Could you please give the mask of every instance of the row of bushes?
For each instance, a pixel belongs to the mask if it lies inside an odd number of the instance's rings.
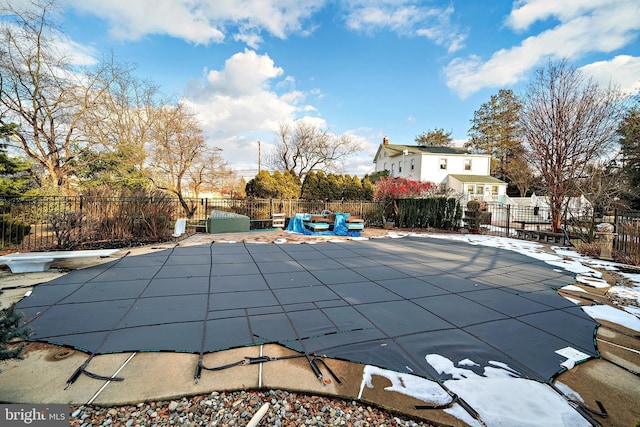
[[[460,222],[462,218],[462,211],[460,203],[457,199],[444,197],[433,197],[421,199],[401,199],[397,200],[398,212],[398,226],[405,228],[433,228],[443,230],[455,230],[460,226]]]

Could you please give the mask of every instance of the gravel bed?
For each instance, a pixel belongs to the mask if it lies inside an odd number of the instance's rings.
[[[359,427],[371,426],[388,427],[395,426],[432,427],[427,423],[403,418],[359,402],[307,395],[277,390],[263,391],[215,392],[208,394],[168,401],[146,402],[135,405],[114,407],[84,406],[71,406],[70,426],[93,426],[143,427],[164,426],[228,426],[238,427],[245,426],[265,403],[269,403],[269,409],[258,425],[279,427],[296,426],[336,426]]]

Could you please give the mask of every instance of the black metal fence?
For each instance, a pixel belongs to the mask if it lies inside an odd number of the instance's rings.
[[[623,211],[615,210],[612,214],[593,218],[591,212],[569,212],[562,224],[563,233],[573,241],[578,240],[585,242],[595,242],[598,237],[597,226],[600,222],[614,224],[615,239],[612,247],[624,256],[623,262],[635,265],[640,265],[640,211]],[[549,208],[507,205],[496,203],[488,203],[485,208],[490,214],[490,223],[482,225],[482,233],[499,236],[512,237],[518,237],[518,230],[531,230],[542,231],[551,230],[551,213]]]
[[[92,246],[114,246],[167,240],[171,238],[176,219],[187,218],[186,211],[178,199],[168,196],[160,197],[113,198],[76,196],[0,198],[0,250],[34,250],[67,249]],[[253,230],[272,228],[273,213],[284,213],[286,218],[292,218],[296,213],[345,212],[363,218],[368,226],[382,225],[382,207],[377,202],[359,201],[312,201],[281,199],[218,199],[201,198],[184,200],[192,214],[187,223],[193,224],[208,217],[214,209],[249,216]]]
[[[640,211],[630,211],[622,212],[615,210],[613,223],[614,221],[616,236],[614,243],[615,249],[623,253],[629,258],[628,262],[635,265],[640,265]]]
[[[382,223],[383,210],[382,205],[376,202],[364,201],[312,201],[292,199],[189,199],[187,203],[193,203],[198,206],[194,218],[206,219],[212,210],[219,210],[241,214],[249,217],[254,229],[271,228],[271,221],[274,213],[284,213],[286,218],[291,218],[297,213],[319,213],[324,211],[349,213],[364,219],[367,225],[374,226]]]
[[[110,245],[152,242],[170,239],[176,219],[186,217],[185,210],[178,200],[172,197],[128,198],[74,197],[0,198],[0,251],[64,249],[90,245]],[[346,212],[364,219],[367,227],[379,227],[383,225],[384,208],[381,203],[365,201],[312,201],[285,199],[221,199],[201,198],[197,199],[186,199],[189,209],[194,212],[190,220],[206,219],[214,209],[241,214],[249,217],[252,229],[271,229],[273,214],[283,213],[286,218],[291,218],[297,213]],[[510,237],[516,237],[518,229],[543,230],[551,228],[549,208],[540,207],[526,207],[496,203],[485,203],[482,207],[486,213],[481,229],[482,234]],[[615,225],[616,238],[614,242],[615,249],[627,255],[631,263],[640,264],[640,212],[615,212],[615,216],[607,219]],[[410,224],[399,224],[404,227],[416,228]],[[564,223],[566,228],[577,225],[573,224]],[[577,227],[585,227],[584,222]]]

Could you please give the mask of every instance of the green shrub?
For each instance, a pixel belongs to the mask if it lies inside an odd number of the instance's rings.
[[[465,215],[463,219],[466,225],[472,233],[476,233],[480,230],[480,225],[482,222],[482,216],[484,212],[480,212],[481,205],[479,201],[475,200],[469,200],[467,203],[467,210],[465,211]]]
[[[28,330],[19,326],[22,315],[15,312],[13,304],[9,307],[0,309],[0,361],[19,357],[24,347],[24,343],[18,343],[28,337]]]
[[[476,200],[469,200],[467,203],[467,209],[470,211],[476,212],[480,210],[480,202]]]
[[[444,230],[453,230],[458,227],[462,214],[459,203],[455,198],[437,197],[429,197],[431,198],[411,199],[401,199],[397,200],[398,208],[398,218],[399,226],[407,228],[432,228]]]

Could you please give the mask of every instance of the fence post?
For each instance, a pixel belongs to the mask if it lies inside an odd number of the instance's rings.
[[[506,205],[506,237],[510,237],[510,204]]]
[[[615,241],[615,249],[625,251],[622,249],[623,245],[626,250],[626,244],[620,244],[621,240],[626,242],[626,236],[624,237],[620,236],[620,231],[618,225],[618,209],[614,207],[614,219],[613,223],[614,227],[614,233],[618,233],[618,237]]]
[[[83,197],[82,193],[79,197],[79,209],[80,213],[79,218],[79,238],[82,242],[83,238],[83,222],[84,224],[83,216],[82,211],[83,213]]]

